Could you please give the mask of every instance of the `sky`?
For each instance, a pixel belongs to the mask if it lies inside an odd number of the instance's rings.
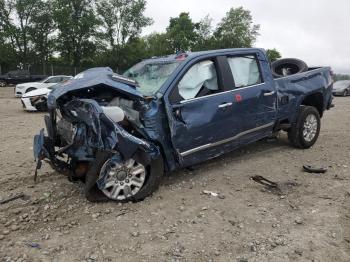
[[[268,49],[275,48],[280,51],[283,57],[293,57],[302,59],[310,66],[331,66],[336,73],[350,73],[350,0],[344,0],[252,0],[170,0],[147,0],[146,15],[154,19],[154,24],[144,29],[143,34],[144,35],[154,32],[164,32],[169,23],[169,18],[178,16],[182,12],[189,12],[194,22],[199,22],[204,16],[208,15],[212,18],[214,27],[225,15],[230,8],[242,6],[246,9],[251,11],[254,24],[260,24],[260,35],[255,44],[256,47]]]

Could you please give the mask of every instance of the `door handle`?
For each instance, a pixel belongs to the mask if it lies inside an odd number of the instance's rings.
[[[219,105],[218,108],[225,108],[231,106],[232,106],[233,103],[231,102],[227,103],[224,103]]]
[[[275,93],[275,91],[271,91],[273,92],[268,92],[264,93],[264,95],[265,97],[274,95]]]
[[[175,108],[177,109],[173,109],[173,113],[176,120],[185,124],[186,124],[182,117],[181,109],[179,108]]]

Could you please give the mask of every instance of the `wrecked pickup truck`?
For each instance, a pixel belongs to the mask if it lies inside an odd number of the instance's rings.
[[[120,202],[142,200],[156,190],[164,174],[179,168],[187,167],[216,157],[253,142],[273,135],[282,130],[288,132],[288,138],[293,146],[304,149],[312,146],[317,140],[320,130],[320,119],[326,110],[332,107],[332,88],[333,82],[330,67],[312,68],[305,72],[274,79],[265,52],[261,49],[227,49],[202,52],[186,53],[144,60],[129,69],[122,75],[118,75],[108,68],[96,68],[85,71],[51,92],[48,98],[49,115],[45,116],[47,135],[42,130],[34,139],[34,153],[40,169],[42,159],[46,159],[55,170],[67,174],[71,179],[84,181],[86,197],[93,201],[114,200]]]

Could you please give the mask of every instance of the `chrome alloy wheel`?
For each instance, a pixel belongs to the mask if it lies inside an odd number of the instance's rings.
[[[304,122],[303,131],[303,136],[305,140],[305,141],[310,142],[315,138],[318,128],[318,122],[316,116],[313,114],[311,114],[307,116]]]
[[[146,176],[146,171],[145,167],[141,164],[132,159],[130,159],[123,163],[121,163],[112,158],[108,159],[101,169],[99,176],[99,181],[100,179],[104,180],[104,186],[101,190],[107,197],[113,200],[125,200],[137,194],[140,190],[144,184]]]

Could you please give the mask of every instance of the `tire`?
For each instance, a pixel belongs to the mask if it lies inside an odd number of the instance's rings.
[[[346,90],[345,89],[342,95],[345,97],[348,96],[348,91]]]
[[[292,58],[288,58],[284,59],[281,59],[276,61],[271,64],[271,68],[273,76],[276,78],[284,77],[290,75],[292,75],[308,71],[308,67],[306,63],[303,61],[298,59]]]
[[[300,106],[299,112],[296,121],[292,125],[288,133],[288,138],[291,145],[297,148],[303,149],[307,149],[314,145],[318,138],[320,131],[321,124],[320,117],[318,110],[314,107],[310,106]],[[312,118],[314,125],[309,124],[309,128],[305,125],[307,120],[311,120]],[[305,129],[309,129],[308,133]],[[305,137],[305,133],[308,134]]]
[[[96,159],[91,165],[89,170],[86,176],[85,191],[85,195],[87,199],[92,202],[112,201],[124,203],[129,201],[134,202],[142,201],[143,200],[157,190],[160,184],[163,175],[164,169],[162,157],[152,160],[146,167],[146,175],[145,180],[141,188],[137,193],[128,197],[124,199],[113,199],[108,197],[103,191],[99,189],[98,184],[100,180],[101,176],[101,171],[111,159],[116,156],[109,153],[103,152],[97,153]]]
[[[0,80],[0,87],[6,87],[7,85],[6,81],[2,80]]]
[[[36,88],[32,87],[28,88],[25,92],[26,93],[36,90]]]

